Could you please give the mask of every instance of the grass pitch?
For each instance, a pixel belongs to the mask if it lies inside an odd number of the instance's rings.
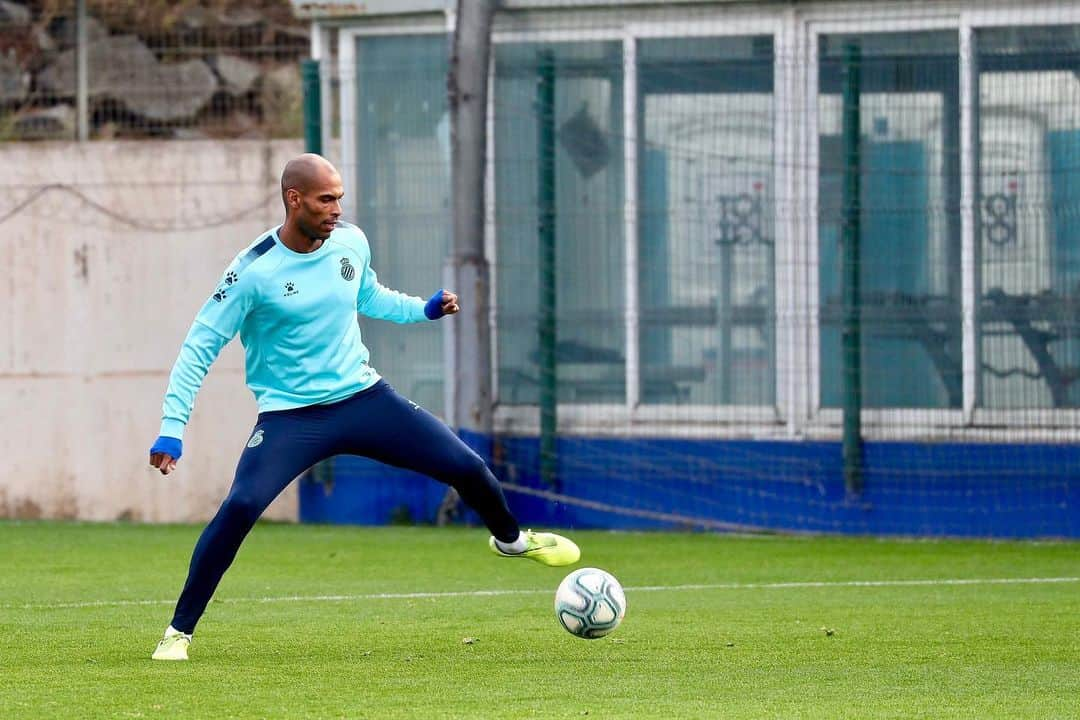
[[[583,549],[582,564],[608,569],[627,590],[628,610],[624,624],[607,639],[578,640],[559,628],[551,607],[555,587],[568,570],[492,556],[483,530],[259,525],[248,539],[198,629],[188,663],[154,663],[148,658],[170,615],[199,527],[0,522],[0,718],[911,718],[1078,718],[1080,709],[1080,546],[1068,543],[908,542],[867,539],[739,537],[705,534],[570,533]]]

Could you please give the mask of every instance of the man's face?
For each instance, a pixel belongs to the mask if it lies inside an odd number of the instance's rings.
[[[288,201],[298,227],[309,238],[323,240],[329,237],[341,215],[341,200],[344,194],[342,180],[336,172],[329,170],[320,173],[305,190],[292,189],[288,190]]]

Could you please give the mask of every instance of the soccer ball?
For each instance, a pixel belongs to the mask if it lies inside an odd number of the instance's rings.
[[[595,639],[609,634],[621,623],[625,613],[626,602],[623,589],[615,577],[603,570],[595,568],[581,568],[569,574],[560,584],[556,592],[554,606],[557,619],[567,631],[580,638]]]

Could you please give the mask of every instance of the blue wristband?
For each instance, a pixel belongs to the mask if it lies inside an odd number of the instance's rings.
[[[425,316],[431,320],[435,320],[445,316],[442,307],[444,289],[439,289],[426,303],[424,309]]]
[[[174,461],[178,461],[182,454],[182,442],[180,439],[163,436],[159,436],[150,449],[150,454],[163,453],[171,457]]]

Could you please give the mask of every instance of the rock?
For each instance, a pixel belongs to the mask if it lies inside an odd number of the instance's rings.
[[[61,104],[42,109],[34,109],[26,111],[16,117],[12,127],[12,133],[15,138],[21,140],[70,140],[74,138],[76,121],[76,111],[72,106],[65,104]]]
[[[310,32],[309,27],[278,23],[272,26],[273,31],[277,36],[279,42],[303,45],[310,42]]]
[[[88,79],[88,91],[91,96],[108,94],[117,86],[123,83],[130,87],[144,85],[149,78],[149,69],[157,64],[157,59],[149,49],[134,36],[126,35],[98,40],[87,45],[87,56],[89,68]],[[55,61],[39,74],[38,80],[43,87],[59,95],[73,96],[75,92],[76,71],[74,50],[70,49],[58,55]]]
[[[251,7],[235,7],[219,14],[218,19],[224,25],[232,27],[248,27],[260,24],[264,21],[263,14],[258,9]]]
[[[223,111],[219,112],[215,111],[202,118],[197,129],[207,137],[213,138],[248,139],[261,139],[264,134],[257,118],[250,113],[240,110]]]
[[[184,8],[176,19],[175,25],[178,29],[187,30],[200,30],[214,25],[216,18],[212,11],[198,5],[189,6]]]
[[[302,132],[302,88],[298,64],[285,64],[267,73],[261,78],[260,95],[264,122],[271,137],[298,137]]]
[[[212,97],[217,87],[217,79],[207,64],[199,59],[176,64],[159,64],[157,68],[158,84],[150,86],[149,92],[122,94],[117,95],[131,110],[149,119],[163,121],[178,120],[192,117],[201,110]]]
[[[30,76],[12,52],[0,55],[0,103],[18,102],[24,99],[30,86]]]
[[[25,26],[30,24],[32,20],[32,15],[30,9],[24,6],[7,0],[0,0],[0,25],[7,26]]]
[[[247,113],[239,111],[235,111],[228,114],[222,121],[220,134],[224,137],[235,138],[252,138],[256,139],[262,136],[262,132],[257,119],[251,115]]]
[[[205,140],[211,138],[210,134],[203,130],[198,128],[184,127],[179,127],[174,129],[170,136],[171,139],[184,140]]]
[[[88,91],[91,98],[110,98],[120,101],[133,113],[150,120],[168,122],[192,117],[211,99],[217,87],[217,79],[209,67],[201,60],[190,60],[182,63],[164,64],[134,35],[110,36],[87,45],[87,54],[89,66]],[[75,92],[75,73],[74,50],[67,50],[39,75],[40,85],[60,96],[71,97]]]
[[[196,5],[185,7],[176,19],[176,27],[185,30],[201,30],[219,27],[240,28],[251,27],[264,22],[263,14],[256,8],[246,8],[242,7],[219,11]]]
[[[260,66],[253,62],[233,55],[217,55],[211,63],[222,81],[223,89],[233,96],[241,96],[251,91],[261,72]]]
[[[72,15],[55,19],[50,27],[52,36],[61,49],[69,49],[74,47],[76,40],[76,18]],[[100,41],[109,37],[108,29],[99,21],[88,14],[86,35],[88,44]]]
[[[57,44],[53,37],[41,26],[35,26],[32,30],[34,42],[40,50],[50,53],[57,49]]]

